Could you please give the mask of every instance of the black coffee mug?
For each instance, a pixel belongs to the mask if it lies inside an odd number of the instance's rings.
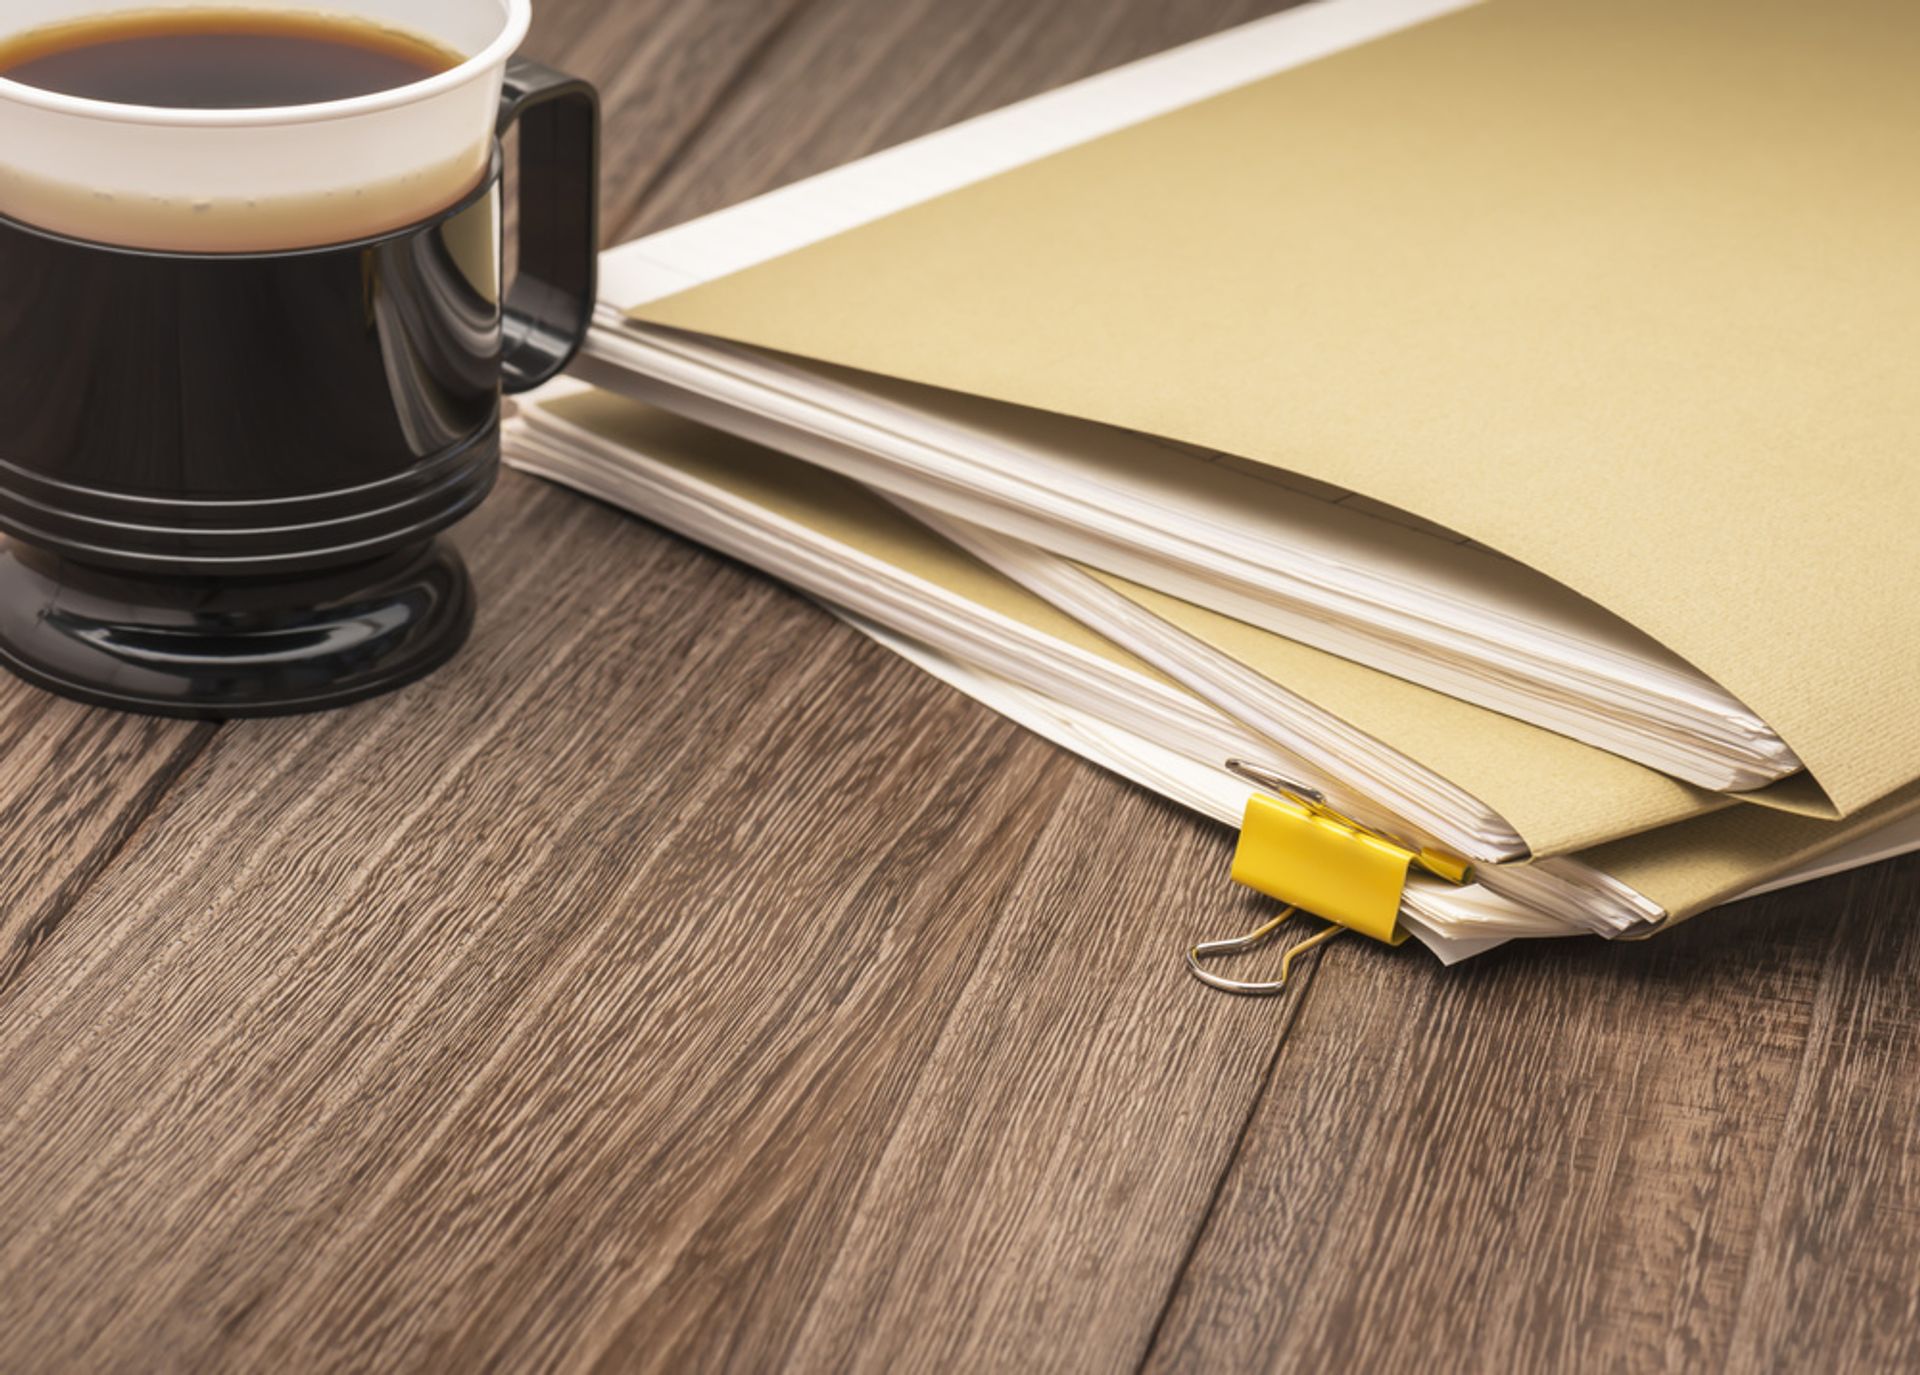
[[[498,473],[501,397],[554,377],[578,349],[592,314],[596,280],[599,105],[591,86],[522,60],[508,62],[497,130],[519,129],[519,270],[503,300],[500,144],[487,140],[490,167],[457,203],[414,223],[342,244],[245,252],[119,246],[0,216],[0,533],[0,663],[34,684],[82,701],[140,712],[216,719],[315,710],[367,698],[424,676],[456,654],[473,626],[474,594],[459,555],[434,537],[479,505]]]

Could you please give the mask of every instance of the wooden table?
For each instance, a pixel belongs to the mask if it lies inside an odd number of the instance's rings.
[[[1920,861],[1899,862],[1740,906],[1638,948],[1575,942],[1512,949],[1449,973],[1420,954],[1336,944],[1283,1000],[1206,995],[1179,968],[1184,938],[1241,929],[1260,908],[1223,880],[1230,837],[1083,765],[922,676],[757,574],[575,496],[513,477],[461,537],[486,597],[479,636],[452,670],[398,697],[328,717],[216,728],[111,717],[0,684],[0,1364],[9,1369],[1152,1368],[1913,1366],[1919,1357]],[[1260,14],[1268,0],[545,0],[531,52],[600,81],[610,106],[609,239],[665,225],[1060,82]]]

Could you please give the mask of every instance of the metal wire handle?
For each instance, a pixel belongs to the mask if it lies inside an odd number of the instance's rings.
[[[1348,928],[1333,924],[1291,947],[1282,954],[1279,979],[1270,981],[1251,981],[1234,979],[1203,968],[1203,961],[1244,954],[1261,948],[1270,943],[1284,926],[1301,913],[1298,908],[1289,906],[1257,929],[1239,937],[1202,942],[1192,947],[1186,955],[1187,970],[1200,982],[1220,991],[1243,996],[1268,996],[1284,990],[1294,960],[1299,956],[1332,940],[1345,932]]]

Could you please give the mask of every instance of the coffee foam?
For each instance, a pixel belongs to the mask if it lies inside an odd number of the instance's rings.
[[[49,231],[111,246],[187,252],[256,252],[312,248],[388,232],[433,216],[467,194],[490,171],[506,63],[527,25],[527,0],[325,0],[328,13],[421,34],[449,52],[473,54],[464,65],[427,81],[366,98],[286,108],[207,111],[139,107],[75,100],[0,78],[0,214]],[[140,7],[142,0],[0,0],[0,28],[37,25],[114,6]],[[261,7],[315,9],[309,0],[257,0]],[[209,0],[144,0],[168,8],[205,7]]]
[[[493,147],[488,139],[439,164],[411,168],[395,176],[332,188],[247,196],[172,194],[83,186],[10,166],[0,154],[0,215],[67,237],[114,246],[170,252],[233,253],[305,249],[377,236],[432,217],[467,196],[489,171]]]

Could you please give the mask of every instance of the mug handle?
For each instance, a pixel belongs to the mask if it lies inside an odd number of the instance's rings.
[[[528,391],[561,373],[584,342],[593,314],[597,289],[600,112],[597,92],[591,84],[519,57],[508,62],[499,121],[501,135],[519,125],[519,255],[517,276],[506,301],[503,324],[503,389],[510,394]]]

